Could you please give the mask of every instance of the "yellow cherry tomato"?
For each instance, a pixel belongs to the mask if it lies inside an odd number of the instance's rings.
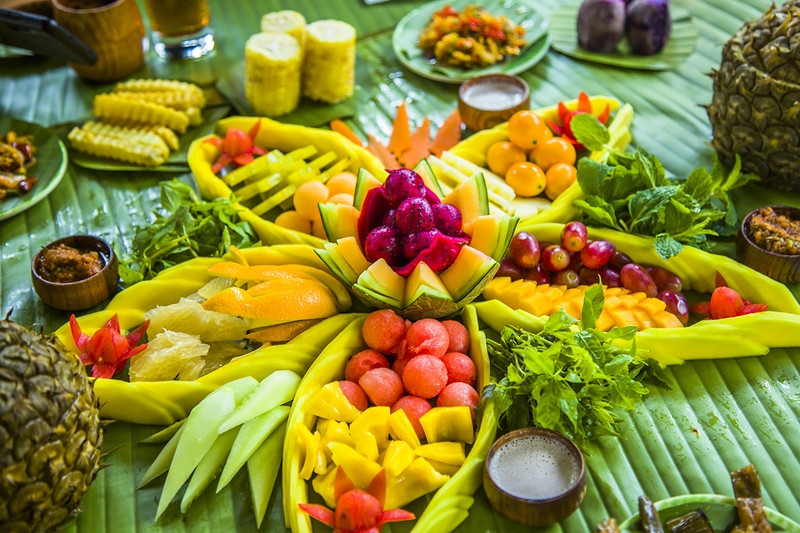
[[[546,177],[544,172],[535,164],[528,162],[520,162],[511,166],[505,176],[506,181],[514,190],[515,194],[524,197],[531,197],[540,194],[545,190],[546,184]]]
[[[490,170],[495,173],[501,176],[505,175],[508,170],[513,164],[527,161],[527,157],[526,152],[511,142],[502,141],[493,144],[487,152],[487,162]]]
[[[576,151],[573,145],[569,142],[560,138],[552,138],[538,145],[531,153],[531,161],[537,165],[546,172],[551,166],[557,163],[566,163],[571,165],[575,165],[576,155]]]
[[[553,137],[552,132],[543,119],[533,112],[529,110],[525,110],[515,113],[508,122],[508,130],[509,140],[517,146],[526,151],[530,150],[542,143]]]
[[[545,193],[549,200],[553,200],[577,180],[577,171],[575,167],[566,163],[556,163],[549,168],[546,173],[547,185],[546,183]]]

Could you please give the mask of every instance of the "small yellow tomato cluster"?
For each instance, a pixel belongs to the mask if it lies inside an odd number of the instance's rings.
[[[278,215],[274,223],[285,228],[313,235],[325,239],[326,234],[322,224],[321,217],[318,207],[318,203],[335,203],[353,206],[356,181],[356,176],[349,172],[343,172],[332,177],[325,183],[315,180],[309,181],[299,186],[293,197],[294,210],[288,210]]]
[[[492,145],[487,152],[487,161],[490,171],[503,176],[518,196],[530,197],[544,193],[552,201],[576,180],[577,172],[575,167],[576,153],[573,144],[559,137],[554,137],[552,131],[541,117],[528,109],[514,114],[508,122],[508,131],[509,141],[501,141]]]

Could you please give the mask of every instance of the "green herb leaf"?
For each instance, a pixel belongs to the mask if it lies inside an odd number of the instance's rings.
[[[591,151],[598,151],[603,149],[606,144],[610,141],[610,135],[608,129],[593,115],[589,113],[579,113],[572,116],[569,122],[569,126],[575,139]]]
[[[683,249],[683,245],[668,234],[666,233],[662,233],[655,236],[654,243],[655,250],[660,257],[664,259],[668,259],[678,254]]]
[[[590,287],[585,291],[581,319],[583,329],[594,329],[596,326],[597,318],[601,315],[604,305],[604,294],[602,285],[598,283]]]

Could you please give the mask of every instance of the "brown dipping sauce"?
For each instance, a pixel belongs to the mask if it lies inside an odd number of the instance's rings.
[[[774,253],[792,255],[800,254],[800,222],[785,215],[778,214],[770,207],[763,207],[752,216],[749,223],[749,233],[752,240],[761,248]]]
[[[86,279],[100,272],[105,264],[105,259],[99,252],[81,250],[62,243],[50,248],[44,248],[37,266],[38,273],[44,280],[56,283],[72,283]]]

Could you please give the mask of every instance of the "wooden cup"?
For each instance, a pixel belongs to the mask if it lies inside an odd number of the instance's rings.
[[[135,0],[52,0],[55,20],[98,53],[98,61],[93,65],[69,63],[79,76],[92,81],[105,82],[120,80],[133,72],[141,66],[144,59],[143,42],[145,35],[143,22]]]

